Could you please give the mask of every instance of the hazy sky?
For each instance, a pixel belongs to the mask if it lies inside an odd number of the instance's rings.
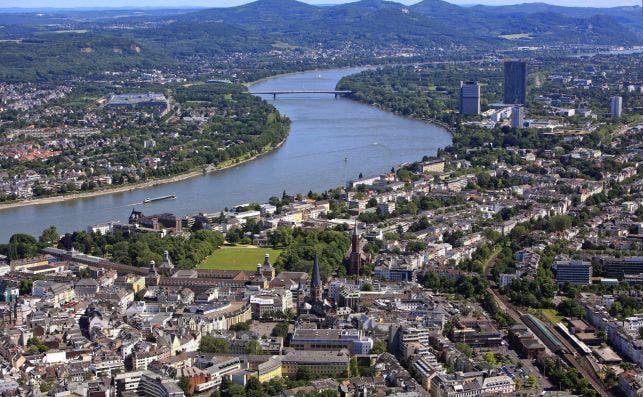
[[[198,6],[215,7],[220,7],[237,5],[249,2],[249,0],[136,0],[25,0],[0,0],[0,7],[17,7],[28,8],[51,7],[61,8],[62,7],[131,7],[135,6],[146,7],[151,6],[174,7]],[[571,6],[600,7],[605,7],[623,5],[641,5],[641,0],[539,0],[551,4]],[[492,5],[501,4],[513,4],[527,2],[532,2],[529,0],[450,0],[448,1],[457,4],[488,4]],[[304,0],[312,4],[321,4],[342,3],[347,2],[347,0]],[[417,0],[397,0],[406,4],[411,4],[417,2]]]

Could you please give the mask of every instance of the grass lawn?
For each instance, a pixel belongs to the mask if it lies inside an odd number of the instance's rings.
[[[198,268],[203,269],[230,270],[245,270],[249,271],[256,270],[257,263],[263,263],[265,254],[269,253],[271,263],[275,262],[281,251],[268,248],[258,248],[254,246],[224,246],[217,250],[198,265]]]
[[[564,317],[559,314],[555,309],[542,309],[541,311],[543,315],[553,323],[558,323],[563,321]]]

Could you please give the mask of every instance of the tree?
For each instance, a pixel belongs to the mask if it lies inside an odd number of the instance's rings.
[[[533,374],[530,374],[527,379],[527,380],[526,384],[528,388],[534,389],[538,388],[538,381],[537,377]]]
[[[246,352],[247,354],[258,355],[263,354],[263,350],[259,342],[260,341],[253,340],[251,341],[250,341],[246,347]]]
[[[43,343],[39,338],[34,336],[34,337],[29,338],[27,345],[30,347],[29,350],[34,353],[41,353],[49,351],[49,347],[43,344]]]
[[[297,370],[295,378],[298,380],[302,380],[307,381],[314,379],[314,375],[310,368],[309,367],[299,366]]]
[[[20,295],[28,295],[32,293],[33,280],[29,279],[25,279],[20,281],[19,290]]]
[[[519,377],[518,376],[515,380],[515,387],[517,391],[518,391],[522,389],[523,382],[521,378]]]
[[[350,360],[349,364],[350,376],[354,376],[352,377],[359,376],[360,374],[359,367],[357,361],[357,357],[355,356],[353,356]]]
[[[191,386],[188,378],[184,376],[182,376],[179,381],[178,384],[179,388],[180,388],[184,391],[185,395],[190,396],[192,395],[191,388]]]
[[[57,383],[55,378],[46,378],[45,381],[40,384],[40,392],[43,393],[47,393],[55,389]]]
[[[200,346],[199,348],[201,352],[210,353],[228,353],[230,350],[230,346],[229,342],[225,339],[211,336],[205,334],[201,339]]]
[[[604,380],[603,378],[605,384],[610,387],[611,387],[615,386],[618,382],[618,377],[615,372],[613,368],[609,367],[605,370]]]
[[[277,323],[273,328],[271,335],[275,337],[281,337],[285,339],[287,338],[289,330],[289,326],[288,323]]]
[[[55,226],[51,226],[43,231],[38,241],[48,246],[54,245],[57,244],[60,239],[60,236]]]
[[[233,325],[229,327],[229,330],[237,332],[240,331],[248,331],[250,328],[250,324],[252,321],[253,320],[248,320],[250,321],[238,323]]]
[[[608,337],[607,333],[603,330],[599,330],[596,335],[597,335],[598,338],[604,342],[607,342],[608,338]]]
[[[230,384],[227,390],[226,397],[246,397],[246,391],[244,387],[240,385],[236,384]]]
[[[471,347],[467,344],[466,343],[458,342],[455,346],[456,348],[468,357],[470,357],[473,355],[473,351]]]
[[[253,390],[261,390],[261,384],[256,376],[251,376],[247,381],[246,387],[246,391]]]
[[[490,365],[495,366],[497,365],[497,360],[493,352],[486,352],[484,355],[484,360],[490,364]]]
[[[565,316],[570,317],[583,318],[585,314],[585,310],[583,305],[572,299],[566,299],[561,302],[557,307],[558,312],[559,312]]]
[[[375,341],[371,352],[374,354],[381,354],[387,351],[387,347],[386,342],[383,341],[379,339]]]

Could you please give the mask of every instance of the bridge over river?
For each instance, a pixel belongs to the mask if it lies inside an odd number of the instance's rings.
[[[334,95],[336,99],[338,96],[343,95],[351,94],[353,92],[349,90],[286,90],[282,91],[252,91],[249,93],[256,95],[272,95],[273,99],[277,99],[277,95],[285,95],[308,94],[329,94]]]
[[[346,99],[342,92],[334,99],[337,83],[342,77],[359,72],[363,68],[351,68],[308,72],[281,76],[266,80],[251,86],[248,91],[268,92],[265,98],[291,121],[290,134],[282,146],[253,160],[225,170],[152,187],[61,202],[4,209],[0,211],[0,244],[8,241],[12,234],[20,232],[39,236],[44,228],[54,224],[61,233],[87,229],[88,225],[101,224],[113,221],[127,222],[132,209],[143,210],[146,215],[172,213],[180,217],[200,213],[217,213],[226,207],[232,207],[240,203],[265,202],[271,196],[280,196],[284,190],[290,194],[312,191],[321,192],[344,184],[359,175],[379,175],[397,164],[419,160],[425,155],[434,155],[438,149],[451,144],[451,135],[439,126],[397,116],[374,107]],[[148,197],[159,197],[176,194],[176,199],[150,202],[144,206],[140,203]],[[284,100],[273,101],[273,94],[284,95]],[[295,100],[285,100],[287,93],[302,94],[289,96]]]

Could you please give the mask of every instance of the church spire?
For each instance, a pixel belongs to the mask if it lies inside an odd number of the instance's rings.
[[[317,254],[315,254],[312,272],[312,275],[310,287],[311,300],[314,302],[321,302],[322,298],[322,285]]]

